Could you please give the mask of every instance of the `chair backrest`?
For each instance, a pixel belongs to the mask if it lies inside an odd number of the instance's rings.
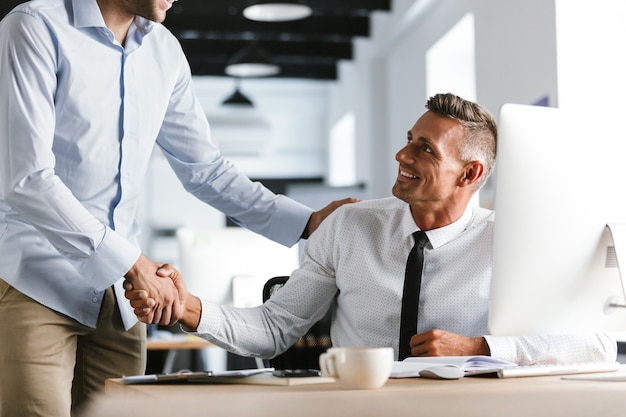
[[[332,318],[332,309],[329,309],[325,316],[319,321],[303,336],[290,347],[287,351],[269,360],[269,365],[277,369],[319,369],[319,356],[332,346],[330,335],[330,326]],[[269,299],[274,292],[280,289],[288,279],[288,276],[278,276],[268,280],[264,286],[263,291],[263,301]]]

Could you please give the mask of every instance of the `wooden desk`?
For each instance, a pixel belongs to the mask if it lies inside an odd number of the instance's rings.
[[[147,350],[162,350],[185,349],[199,349],[212,346],[214,345],[212,343],[202,338],[192,335],[181,335],[181,337],[177,337],[170,339],[147,339]]]
[[[498,417],[536,416],[601,417],[626,416],[626,382],[603,382],[562,380],[560,376],[503,379],[470,377],[458,380],[398,379],[389,380],[383,388],[376,390],[345,390],[332,383],[290,386],[237,385],[123,385],[119,379],[107,380],[105,394],[92,403],[85,416],[96,417],[149,415],[153,417],[180,415],[191,417],[211,415],[230,416],[280,417],[285,416],[312,417],[329,416],[382,417],[415,415],[451,417],[457,416]],[[626,374],[626,367],[618,371]]]

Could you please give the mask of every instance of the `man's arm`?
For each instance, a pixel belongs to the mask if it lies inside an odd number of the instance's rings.
[[[584,333],[580,334],[539,335],[521,336],[498,336],[488,335],[484,337],[490,346],[491,356],[516,363],[523,366],[541,364],[575,363],[596,362],[613,362],[617,360],[617,344],[615,338],[610,333]]]
[[[411,340],[411,351],[413,356],[463,356],[486,355],[516,363],[522,366],[545,364],[598,362],[616,362],[617,350],[615,339],[609,334],[603,333],[560,335],[502,336],[468,337],[436,329],[414,335]]]

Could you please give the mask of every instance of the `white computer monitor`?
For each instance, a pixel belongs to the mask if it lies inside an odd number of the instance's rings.
[[[626,257],[624,245],[615,245],[606,224],[612,224],[617,240],[622,238],[626,215],[626,131],[613,120],[592,120],[588,117],[553,108],[511,104],[506,104],[500,110],[497,165],[495,176],[495,206],[496,214],[493,259],[493,271],[488,329],[495,335],[524,335],[626,330],[626,308],[612,307],[626,302],[617,260],[622,259],[622,274],[626,278]]]

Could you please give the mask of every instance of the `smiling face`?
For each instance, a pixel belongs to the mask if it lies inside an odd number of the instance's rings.
[[[399,165],[398,175],[392,190],[393,195],[411,205],[413,215],[425,216],[432,220],[437,218],[437,223],[416,220],[417,224],[424,230],[448,224],[460,217],[472,193],[467,187],[468,164],[459,158],[459,144],[464,135],[464,129],[460,122],[427,110],[418,120],[408,133],[407,144],[395,155]]]

